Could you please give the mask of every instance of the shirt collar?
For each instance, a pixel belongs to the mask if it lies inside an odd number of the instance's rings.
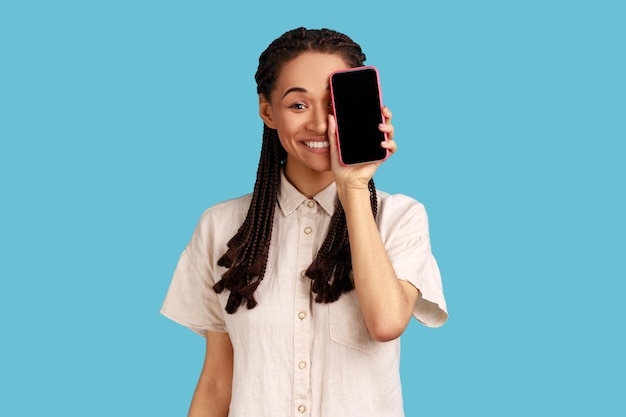
[[[281,176],[280,187],[278,197],[278,203],[281,210],[286,217],[294,211],[302,204],[310,200],[298,191],[289,181],[281,169]],[[333,181],[330,185],[318,193],[313,198],[331,217],[334,213],[337,196],[335,183]]]

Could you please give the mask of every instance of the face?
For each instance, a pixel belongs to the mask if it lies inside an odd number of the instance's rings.
[[[267,126],[276,129],[281,143],[287,152],[286,176],[292,181],[325,173],[330,174],[330,150],[327,136],[328,116],[332,111],[329,83],[329,77],[333,71],[351,68],[341,56],[327,53],[305,52],[284,64],[281,70],[274,89],[269,98],[260,96],[260,115]]]

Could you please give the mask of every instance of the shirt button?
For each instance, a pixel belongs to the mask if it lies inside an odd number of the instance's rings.
[[[306,312],[302,311],[298,313],[298,317],[300,320],[304,320],[306,317]]]
[[[298,368],[301,369],[305,369],[307,365],[305,361],[300,361],[298,364]]]
[[[315,205],[315,201],[312,200],[308,202],[307,205],[309,208],[313,208]]]
[[[311,227],[307,227],[304,229],[304,233],[307,235],[311,234],[313,230]]]
[[[298,412],[302,414],[304,414],[306,411],[306,407],[303,405],[299,405],[298,408]]]

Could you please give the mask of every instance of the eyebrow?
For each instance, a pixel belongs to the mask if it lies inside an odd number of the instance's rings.
[[[293,92],[297,92],[304,93],[308,92],[305,88],[299,87],[292,87],[287,90],[282,97],[283,98],[287,96],[289,94]]]
[[[309,91],[302,87],[291,87],[293,88],[289,88],[283,95],[281,99],[285,97],[289,94],[293,92],[308,93],[308,92]],[[330,90],[330,85],[325,89]]]

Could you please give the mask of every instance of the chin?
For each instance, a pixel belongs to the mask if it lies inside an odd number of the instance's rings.
[[[326,161],[316,161],[310,164],[309,166],[312,170],[320,172],[328,172],[332,170],[331,167],[330,160],[327,159]]]

